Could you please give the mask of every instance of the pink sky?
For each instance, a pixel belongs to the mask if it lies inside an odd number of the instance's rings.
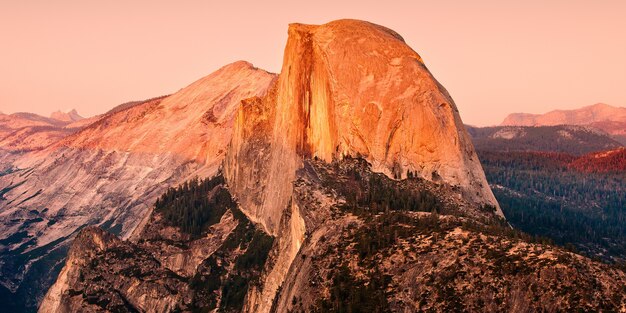
[[[575,108],[600,102],[626,107],[626,1],[409,1],[314,1],[109,1],[79,0],[31,1],[1,1],[0,9],[0,112],[26,111],[46,115],[55,110],[76,108],[84,117],[101,113],[120,103],[172,93],[227,63],[242,59],[275,73],[280,70],[288,23],[295,22],[318,24],[341,18],[363,19],[392,28],[402,35],[410,46],[420,54],[433,74],[451,93],[466,123],[478,125],[496,125],[510,112],[542,113],[554,109]]]

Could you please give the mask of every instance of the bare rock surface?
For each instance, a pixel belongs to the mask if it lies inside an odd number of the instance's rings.
[[[372,163],[375,169],[391,177],[404,178],[409,171],[427,179],[459,186],[465,197],[476,202],[498,206],[487,183],[469,137],[464,128],[454,101],[428,70],[419,55],[409,47],[397,33],[384,27],[367,22],[352,20],[340,20],[321,25],[290,24],[281,74],[271,90],[263,99],[251,99],[238,114],[233,141],[227,159],[225,173],[233,192],[251,218],[260,223],[272,234],[276,234],[282,210],[286,207],[291,196],[291,186],[297,169],[301,167],[303,158],[316,157],[328,161],[346,155],[360,155]]]
[[[249,63],[241,61],[226,66],[170,96],[153,99],[104,116],[81,130],[44,149],[25,154],[12,161],[11,166],[0,175],[0,284],[11,292],[18,293],[35,304],[42,295],[40,290],[51,284],[51,272],[58,271],[69,241],[84,225],[98,225],[126,239],[148,213],[156,198],[166,189],[194,176],[206,177],[215,174],[221,163],[231,137],[235,113],[242,99],[264,94],[276,75],[255,68]],[[36,267],[36,263],[42,264],[36,276],[46,278],[42,283],[27,274]],[[18,290],[26,278],[35,285],[35,290],[25,291]]]

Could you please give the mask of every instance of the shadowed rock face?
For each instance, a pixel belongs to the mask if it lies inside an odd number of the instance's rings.
[[[271,92],[261,99],[250,99],[238,114],[232,143],[226,162],[225,173],[233,192],[251,218],[265,226],[269,233],[276,234],[282,211],[289,202],[295,171],[301,167],[302,158],[317,157],[326,161],[346,155],[360,155],[372,163],[375,170],[393,177],[404,178],[409,171],[427,179],[459,186],[465,197],[476,202],[497,206],[453,100],[426,68],[419,55],[410,48],[398,34],[386,28],[366,22],[353,20],[341,20],[318,26],[298,24],[290,24],[282,71]]]

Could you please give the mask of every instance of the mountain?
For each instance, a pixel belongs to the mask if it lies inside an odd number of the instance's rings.
[[[569,110],[556,110],[543,114],[513,113],[506,117],[500,126],[540,126],[563,125],[586,125],[599,122],[609,121],[626,122],[626,108],[622,107],[616,107],[601,103],[598,103],[593,105],[584,107],[579,109]]]
[[[573,110],[557,110],[542,114],[513,113],[506,117],[500,126],[542,126],[565,125],[582,125],[590,126],[603,131],[614,136],[619,141],[626,144],[626,108],[622,107],[616,107],[601,103]]]
[[[42,298],[45,291],[53,282],[60,268],[72,238],[86,225],[97,225],[126,239],[148,214],[151,205],[158,196],[169,187],[195,176],[210,176],[216,172],[227,149],[231,136],[235,113],[241,99],[264,94],[275,75],[260,70],[245,62],[236,62],[223,68],[170,96],[153,99],[104,116],[80,131],[42,150],[32,152],[19,157],[0,177],[0,283],[12,300],[32,310]]]
[[[575,155],[581,155],[597,151],[615,149],[622,147],[623,145],[604,132],[585,126],[579,126],[560,125],[556,126],[516,126],[478,127],[466,126],[474,145],[478,151],[484,150],[495,151],[521,151],[544,152],[557,152]]]
[[[56,111],[51,114],[50,118],[56,120],[69,123],[76,122],[85,118],[79,115],[77,111],[73,108],[72,110],[68,112]]]
[[[15,113],[13,114],[0,114],[0,137],[5,136],[17,130],[22,129],[28,127],[58,127],[66,124],[63,122],[30,113]]]
[[[626,310],[626,274],[620,269],[594,261],[515,231],[508,225],[488,185],[474,149],[452,99],[430,73],[419,56],[393,30],[363,21],[341,20],[322,25],[290,24],[282,71],[276,80],[270,76],[263,92],[253,95],[232,94],[233,124],[228,139],[209,127],[207,137],[224,138],[224,157],[214,169],[191,177],[175,187],[172,181],[149,181],[161,194],[134,229],[120,237],[101,228],[85,227],[78,232],[59,277],[43,299],[39,312],[100,312],[185,311],[256,312],[529,311]],[[196,142],[187,142],[185,152],[198,146]],[[172,127],[173,120],[159,124]]]
[[[266,97],[247,100],[237,118],[237,126],[225,168],[225,174],[234,193],[242,205],[252,210],[249,215],[264,226],[270,234],[276,234],[281,211],[289,202],[291,183],[303,157],[316,157],[328,162],[335,158],[347,155],[362,156],[374,165],[374,169],[392,177],[403,178],[410,172],[424,178],[459,186],[465,196],[477,201],[497,207],[497,203],[488,187],[480,165],[452,98],[426,68],[420,56],[407,45],[399,34],[382,26],[348,20],[342,20],[319,26],[291,24],[283,61],[283,69],[276,83]],[[261,167],[260,171],[249,173],[252,165]],[[263,190],[266,185],[273,186],[278,190]],[[263,157],[259,160],[257,151],[263,151]],[[344,44],[355,41],[358,45]]]

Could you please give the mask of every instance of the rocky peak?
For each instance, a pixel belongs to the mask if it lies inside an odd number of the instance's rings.
[[[286,207],[291,195],[291,186],[296,170],[301,167],[303,158],[317,157],[326,161],[349,155],[362,156],[372,164],[375,170],[397,178],[404,178],[410,172],[426,179],[459,186],[465,196],[475,201],[497,206],[453,100],[427,69],[420,56],[407,45],[400,35],[387,28],[367,22],[354,20],[340,20],[321,25],[290,24],[281,72],[271,91],[263,99],[249,100],[238,115],[225,173],[234,192],[253,219],[264,225],[270,233],[275,233],[280,217],[280,212]],[[255,112],[262,112],[263,117],[254,116]],[[253,151],[262,151],[261,157]]]
[[[64,122],[66,122],[70,123],[78,121],[84,119],[83,117],[79,115],[77,111],[75,109],[71,109],[73,110],[67,112],[63,112],[59,110],[52,113],[50,117],[52,119]]]

